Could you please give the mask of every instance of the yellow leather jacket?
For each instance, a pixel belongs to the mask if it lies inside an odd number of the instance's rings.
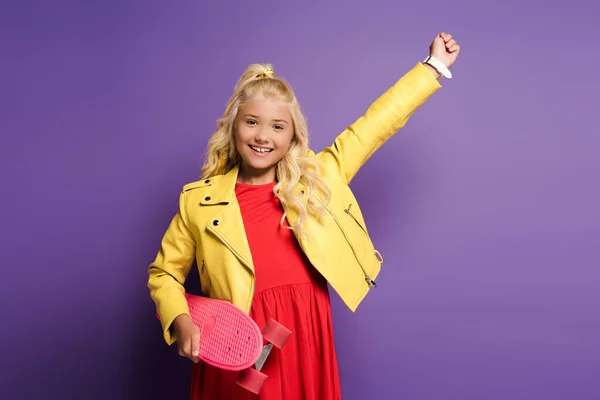
[[[348,185],[357,172],[382,144],[402,128],[416,109],[441,87],[436,78],[419,62],[372,104],[366,113],[339,135],[333,145],[316,154],[310,150],[308,155],[317,159],[324,175],[330,185],[332,197],[328,207],[329,218],[319,222],[309,220],[306,225],[308,239],[297,237],[301,247],[312,264],[326,279],[348,307],[354,311],[373,286],[380,271],[382,259],[372,244],[359,206]],[[239,207],[234,192],[238,171],[236,166],[229,172],[185,185],[180,195],[179,211],[172,220],[163,238],[156,258],[149,266],[148,288],[161,320],[165,340],[169,345],[176,340],[170,326],[177,315],[189,313],[185,297],[183,284],[195,259],[199,272],[202,291],[207,296],[229,301],[249,313],[254,293],[254,269]],[[293,210],[287,210],[289,224],[293,223],[298,216]],[[299,183],[295,189],[307,197],[308,188]]]

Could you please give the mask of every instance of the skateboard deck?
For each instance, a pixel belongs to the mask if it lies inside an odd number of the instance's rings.
[[[231,303],[226,301],[188,294],[185,294],[191,318],[200,330],[200,346],[198,358],[203,361],[216,367],[228,370],[241,371],[235,383],[258,395],[267,377],[261,370],[273,347],[282,348],[290,337],[291,331],[271,318],[267,323],[262,332],[254,320],[240,309]],[[263,346],[264,341],[268,342]]]
[[[191,318],[200,331],[200,345],[198,358],[203,361],[216,367],[228,370],[242,370],[251,366],[258,360],[263,346],[263,339],[260,329],[253,319],[234,305],[226,301],[188,294],[185,294]]]

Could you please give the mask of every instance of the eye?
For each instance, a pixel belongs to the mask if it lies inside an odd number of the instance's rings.
[[[273,127],[277,130],[282,130],[285,128],[281,125],[276,125]]]
[[[252,125],[254,125],[258,122],[255,120],[247,120],[247,124]]]

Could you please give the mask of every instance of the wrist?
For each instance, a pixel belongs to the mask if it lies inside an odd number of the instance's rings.
[[[173,324],[174,329],[177,330],[181,328],[181,326],[191,322],[191,318],[188,314],[182,313],[184,314],[180,314],[174,319]]]
[[[434,69],[442,76],[449,79],[453,78],[451,73],[444,63],[435,57],[431,55],[430,55],[422,62],[426,65],[430,66]]]
[[[422,62],[422,65],[427,69],[433,74],[435,78],[439,80],[442,76],[437,70],[430,65],[426,63]]]

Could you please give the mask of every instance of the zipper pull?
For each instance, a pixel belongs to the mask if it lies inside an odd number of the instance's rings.
[[[373,288],[377,287],[377,285],[375,281],[371,279],[367,274],[365,277],[365,279],[369,287],[373,287]]]
[[[345,210],[344,208],[345,213],[349,214],[350,216],[350,209],[352,205],[352,204],[351,202]]]

